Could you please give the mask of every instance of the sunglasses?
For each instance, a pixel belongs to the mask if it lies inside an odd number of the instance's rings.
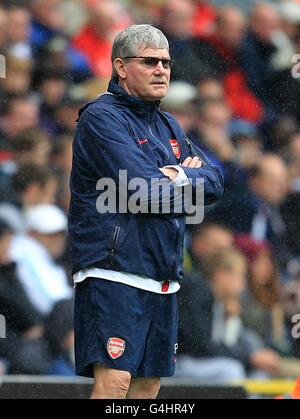
[[[151,57],[135,56],[132,56],[128,57],[124,57],[124,60],[133,59],[142,59],[144,60],[144,64],[149,67],[154,68],[161,62],[164,68],[166,69],[170,69],[174,65],[174,61],[170,59],[162,59],[155,57]]]

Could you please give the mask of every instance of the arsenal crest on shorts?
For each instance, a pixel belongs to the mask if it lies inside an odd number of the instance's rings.
[[[169,141],[172,147],[174,153],[177,159],[179,159],[181,156],[181,151],[180,146],[177,140],[175,139],[170,139]]]
[[[115,338],[115,337],[109,339],[107,343],[107,350],[109,355],[112,359],[116,359],[122,356],[125,350],[126,345],[125,341],[119,338]]]

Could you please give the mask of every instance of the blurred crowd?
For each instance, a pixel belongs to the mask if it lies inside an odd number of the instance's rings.
[[[161,107],[175,116],[188,135],[221,169],[225,178],[225,193],[221,203],[206,208],[204,222],[198,226],[189,226],[186,235],[185,282],[178,296],[180,307],[180,340],[177,376],[201,379],[206,383],[223,383],[250,377],[294,377],[300,374],[300,339],[293,336],[293,316],[300,313],[300,55],[300,0],[253,1],[248,15],[227,1],[222,5],[205,0],[0,0],[0,52],[6,59],[6,77],[0,79],[0,312],[6,319],[6,339],[0,339],[0,373],[73,375],[74,371],[73,293],[66,218],[70,195],[68,185],[72,161],[72,143],[79,107],[105,91],[111,75],[111,46],[116,33],[133,23],[151,23],[162,29],[169,39],[171,55],[176,62],[169,92]]]

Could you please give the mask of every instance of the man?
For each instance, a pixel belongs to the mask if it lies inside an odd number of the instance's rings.
[[[8,102],[2,118],[0,123],[1,137],[3,141],[3,145],[2,149],[7,150],[10,148],[10,145],[14,138],[19,135],[25,130],[30,129],[35,129],[38,125],[38,114],[39,110],[37,101],[31,97],[27,95],[18,95],[20,96],[11,97]]]
[[[250,29],[243,42],[241,47],[239,59],[240,64],[245,72],[249,87],[253,92],[262,102],[265,107],[270,107],[270,102],[269,81],[272,76],[271,59],[272,55],[277,51],[272,39],[274,32],[280,29],[280,17],[276,8],[272,3],[263,1],[255,4],[252,9],[250,17]]]
[[[43,330],[42,324],[43,318],[37,311],[27,295],[22,284],[17,276],[15,263],[13,263],[10,253],[13,239],[13,233],[10,227],[0,219],[0,298],[1,316],[4,316],[6,322],[5,339],[0,339],[0,376],[4,364],[6,373],[37,374],[41,374],[45,372],[48,366],[47,359],[43,356],[43,352],[39,341],[42,336]]]
[[[12,244],[11,255],[17,266],[17,273],[19,280],[23,286],[29,299],[41,316],[46,317],[52,310],[54,305],[59,301],[72,297],[72,290],[68,282],[68,277],[62,265],[57,262],[62,256],[65,250],[66,244],[67,217],[57,206],[46,204],[33,206],[25,211],[24,217],[26,224],[27,230],[26,234],[15,236]]]
[[[58,189],[58,180],[55,173],[51,168],[39,166],[35,164],[26,164],[20,168],[16,174],[10,179],[8,176],[6,184],[9,188],[9,197],[6,191],[0,187],[0,196],[4,202],[0,203],[0,217],[5,220],[13,229],[18,234],[23,234],[26,229],[26,222],[24,218],[24,212],[28,209],[37,205],[44,204],[53,204],[55,201]]]
[[[194,269],[197,269],[197,272],[203,275],[203,271],[206,259],[214,255],[219,252],[234,248],[234,236],[232,231],[227,226],[220,224],[216,224],[208,222],[203,222],[200,226],[196,226],[192,233],[191,241],[189,247],[189,253],[190,253]]]
[[[72,195],[69,218],[69,228],[73,254],[76,289],[75,314],[75,337],[77,374],[95,378],[95,384],[92,398],[156,398],[160,384],[160,377],[174,375],[174,354],[177,349],[177,310],[176,293],[180,287],[179,282],[182,278],[182,264],[183,244],[186,216],[176,208],[176,190],[182,190],[181,186],[191,182],[194,200],[197,193],[196,181],[204,178],[206,203],[212,203],[221,197],[223,189],[223,178],[218,169],[206,161],[202,164],[199,158],[191,156],[192,146],[172,116],[159,110],[159,102],[166,95],[170,81],[171,65],[168,41],[161,31],[149,25],[132,25],[118,35],[115,40],[112,53],[113,75],[107,93],[81,110],[74,143],[71,188]],[[140,199],[148,211],[136,213],[132,211],[103,211],[99,206],[99,179],[108,178],[117,185],[120,201],[124,200],[121,190],[124,182],[124,176],[119,174],[120,169],[125,171],[129,183],[141,178],[144,182]],[[163,194],[159,193],[148,199],[153,192],[153,180],[167,183],[170,194],[170,209],[164,210]],[[134,196],[134,191],[128,190],[128,207]],[[152,203],[158,204],[159,211],[152,211]]]
[[[247,266],[245,258],[237,250],[228,248],[206,257],[203,269],[203,274],[196,269],[192,274],[179,297],[179,305],[181,314],[179,332],[181,347],[181,356],[178,360],[178,375],[191,378],[197,378],[204,381],[206,385],[218,382],[226,383],[245,378],[245,369],[262,371],[266,373],[277,373],[280,366],[280,360],[277,354],[264,346],[263,342],[253,330],[246,328],[240,317],[241,307],[241,294],[245,291]]]
[[[104,78],[108,81],[110,76],[112,67],[110,57],[113,37],[118,31],[126,27],[131,21],[131,19],[124,8],[117,2],[113,0],[97,0],[90,2],[87,9],[88,13],[88,20],[86,24],[79,33],[73,38],[73,46],[79,50],[86,58],[94,74],[99,78]]]
[[[270,242],[276,255],[276,258],[283,270],[290,257],[289,252],[286,246],[286,226],[282,216],[280,206],[286,199],[288,192],[288,173],[286,164],[281,157],[271,153],[266,153],[258,159],[255,165],[250,171],[248,186],[242,191],[233,190],[224,196],[222,203],[212,210],[209,216],[216,222],[221,222],[225,223],[233,229],[234,233],[246,233],[251,235],[254,240],[261,241],[266,240]]]

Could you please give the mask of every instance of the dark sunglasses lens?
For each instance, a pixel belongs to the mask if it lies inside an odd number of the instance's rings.
[[[170,68],[171,66],[171,62],[172,64],[171,60],[165,59],[166,60],[162,60],[162,64],[164,68]]]
[[[145,57],[145,64],[148,66],[152,67],[156,67],[160,61],[161,61],[164,68],[170,68],[171,66],[171,60],[165,59],[161,60],[158,58],[151,57],[147,57],[146,59]]]
[[[148,57],[146,58],[145,59],[145,64],[148,66],[152,67],[156,67],[158,64],[160,60],[156,58]]]

